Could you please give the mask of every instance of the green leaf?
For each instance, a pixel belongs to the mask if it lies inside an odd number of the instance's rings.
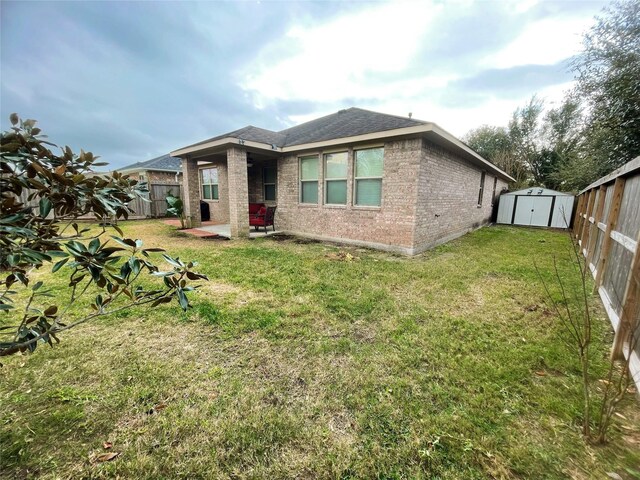
[[[49,214],[52,208],[52,204],[49,198],[47,197],[42,197],[39,202],[39,207],[40,215],[42,218],[46,218]]]
[[[99,238],[94,238],[89,244],[89,245],[88,249],[90,253],[95,254],[100,246],[100,242]]]
[[[54,264],[53,268],[52,269],[52,273],[54,273],[58,271],[62,266],[66,264],[69,259],[67,258],[64,259]]]
[[[116,236],[111,236],[116,242],[126,247],[136,247],[136,243],[133,240],[125,238],[121,238]]]
[[[19,117],[17,113],[12,113],[9,118],[12,125],[17,125],[19,121]]]
[[[179,260],[178,258],[174,259],[168,255],[166,254],[164,254],[162,255],[167,262],[173,266],[179,268],[183,266],[183,265]]]
[[[176,290],[179,302],[179,303],[182,309],[186,311],[189,307],[189,303],[184,291],[180,288]]]

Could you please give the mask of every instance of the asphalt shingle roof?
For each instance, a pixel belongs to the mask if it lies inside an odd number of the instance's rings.
[[[279,147],[291,146],[376,132],[425,124],[426,122],[352,107],[278,132],[272,131],[252,126],[248,126],[189,146],[196,146],[229,137],[275,145]]]
[[[427,123],[418,120],[370,111],[353,107],[302,124],[279,132],[279,134],[285,136],[285,146],[290,146],[352,136],[420,125]]]
[[[118,169],[119,171],[130,170],[164,170],[181,171],[181,159],[176,157],[172,157],[168,154],[149,160],[141,162],[137,162]]]

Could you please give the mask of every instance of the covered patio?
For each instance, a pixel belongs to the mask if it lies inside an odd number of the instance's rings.
[[[269,144],[269,151],[261,144],[236,138],[227,138],[185,148],[173,154],[182,157],[185,214],[193,228],[227,238],[265,236],[264,227],[257,233],[250,225],[250,210],[254,216],[256,208],[265,207],[272,207],[267,216],[273,219],[273,213],[277,205],[278,148]],[[202,226],[203,219],[211,221],[210,225]],[[273,225],[268,225],[268,234],[273,233]],[[265,212],[261,210],[260,215],[264,216]]]

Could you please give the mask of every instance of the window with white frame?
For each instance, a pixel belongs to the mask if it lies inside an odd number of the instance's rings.
[[[354,204],[358,206],[381,206],[384,149],[383,147],[358,150],[355,151]]]
[[[318,204],[318,191],[319,169],[318,155],[312,155],[310,156],[304,156],[299,158],[300,174],[300,202],[304,204]]]
[[[347,201],[347,185],[348,155],[347,151],[337,153],[324,154],[325,204],[338,205],[346,205]]]
[[[205,168],[200,171],[201,173],[202,197],[204,199],[215,200],[219,200],[218,181],[218,168]]]
[[[264,167],[263,170],[263,181],[264,201],[276,201],[277,194],[276,190],[277,178],[277,167]]]

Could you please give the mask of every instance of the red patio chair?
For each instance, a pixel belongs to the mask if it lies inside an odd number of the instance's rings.
[[[275,230],[274,218],[276,207],[274,206],[270,206],[266,207],[261,207],[259,211],[255,214],[251,214],[249,220],[250,227],[252,225],[257,232],[260,227],[264,227],[265,234],[267,231],[267,226],[272,226],[274,232]]]

